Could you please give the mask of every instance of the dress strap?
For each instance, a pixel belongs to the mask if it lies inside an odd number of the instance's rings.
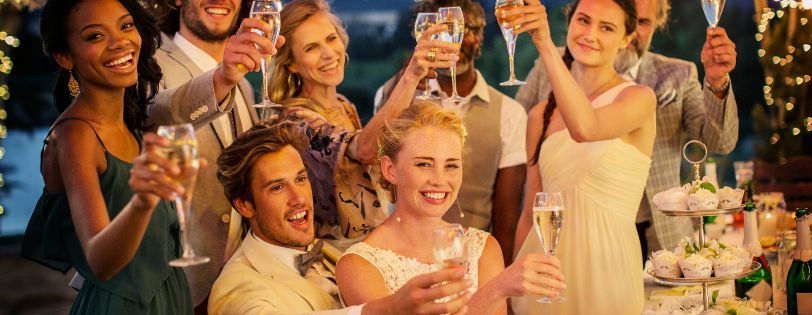
[[[77,117],[65,117],[55,123],[48,132],[45,137],[43,141],[43,146],[40,153],[40,172],[42,172],[42,166],[44,159],[44,154],[45,146],[47,146],[49,142],[49,138],[52,133],[57,126],[62,123],[69,120],[77,120],[85,123],[90,127],[101,146],[106,155],[108,152],[104,143],[98,134],[93,126],[87,120]]]

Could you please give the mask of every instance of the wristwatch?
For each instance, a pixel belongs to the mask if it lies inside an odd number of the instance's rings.
[[[729,75],[726,75],[724,79],[725,79],[724,83],[723,84],[720,88],[715,88],[709,84],[709,83],[705,77],[704,83],[705,87],[706,87],[712,92],[715,94],[725,94],[730,86],[730,79]]]

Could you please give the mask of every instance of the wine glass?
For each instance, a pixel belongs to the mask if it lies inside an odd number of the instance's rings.
[[[282,9],[282,3],[278,0],[253,0],[251,6],[250,13],[250,17],[268,23],[273,31],[267,34],[259,29],[252,29],[252,31],[262,36],[266,36],[275,44],[279,35],[281,22],[280,13]],[[282,105],[272,102],[269,97],[269,86],[271,73],[269,69],[272,57],[271,55],[263,55],[261,60],[262,84],[262,102],[252,105],[258,112],[260,120],[267,120],[271,115],[274,110],[282,107]]]
[[[500,86],[508,86],[525,85],[523,81],[516,79],[514,68],[514,58],[517,35],[512,33],[513,29],[518,29],[520,26],[509,27],[509,23],[513,22],[517,17],[507,17],[505,14],[506,11],[515,7],[523,6],[523,0],[496,0],[496,7],[495,14],[501,30],[504,39],[506,43],[509,59],[510,78],[507,81],[500,83]]]
[[[724,7],[725,0],[700,0],[703,10],[705,16],[710,26],[714,28],[717,27],[720,18]]]
[[[209,257],[201,256],[196,255],[191,245],[190,238],[189,223],[192,214],[191,207],[191,200],[199,167],[197,139],[192,124],[187,124],[168,126],[160,126],[157,131],[157,135],[167,138],[171,143],[169,147],[162,150],[163,156],[177,164],[181,171],[180,175],[175,178],[185,189],[185,194],[175,197],[175,204],[179,221],[183,251],[182,257],[169,262],[170,266],[181,267],[196,265],[206,263],[210,261]]]
[[[564,222],[563,217],[563,212],[565,208],[564,198],[562,192],[538,192],[535,197],[533,205],[533,223],[541,244],[543,252],[549,255],[554,256],[559,241],[560,231]],[[536,301],[543,303],[562,302],[568,300],[560,296],[558,297],[542,297]]]
[[[439,34],[439,39],[454,44],[459,48],[461,45],[465,32],[464,17],[461,8],[457,6],[458,7],[443,7],[438,10],[438,17],[439,23],[447,24],[447,30]],[[467,100],[467,98],[459,96],[457,92],[456,79],[456,62],[453,63],[450,69],[452,81],[452,96],[442,101],[458,103]]]
[[[438,13],[420,12],[417,16],[414,27],[414,36],[418,42],[421,37],[423,32],[437,23],[438,19]],[[430,93],[429,81],[426,77],[426,85],[425,89],[421,95],[416,96],[416,99],[420,100],[439,99],[439,97],[435,96]]]
[[[462,226],[458,224],[450,224],[438,227],[433,230],[432,241],[432,249],[436,264],[441,268],[465,267],[467,264],[467,247],[464,238],[464,230]]]

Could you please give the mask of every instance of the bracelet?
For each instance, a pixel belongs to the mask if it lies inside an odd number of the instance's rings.
[[[730,80],[731,82],[729,75],[725,75],[725,81],[721,87],[719,88],[715,88],[709,84],[709,83],[705,77],[704,83],[705,87],[706,87],[712,92],[715,94],[725,94],[730,86]]]

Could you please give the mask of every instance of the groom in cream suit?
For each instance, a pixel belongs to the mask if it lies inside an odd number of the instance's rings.
[[[722,27],[708,29],[701,55],[705,75],[702,84],[698,79],[696,65],[690,62],[649,52],[654,31],[666,24],[670,8],[669,0],[637,0],[638,25],[636,35],[629,48],[617,55],[615,67],[626,79],[652,88],[657,96],[657,127],[651,168],[636,222],[645,260],[649,252],[664,248],[670,249],[676,246],[680,239],[694,232],[690,219],[685,217],[668,217],[652,209],[651,200],[655,193],[680,185],[680,166],[682,146],[687,139],[700,139],[706,144],[710,153],[727,154],[734,150],[738,135],[738,114],[729,74],[735,68],[736,60],[735,44],[730,40]],[[516,100],[528,109],[548,97],[551,89],[539,58],[526,79],[527,84],[521,87],[516,95]]]
[[[259,52],[274,54],[275,50],[270,40],[250,32],[252,28],[269,30],[269,26],[260,20],[242,19],[248,15],[240,0],[230,0],[213,3],[200,0],[176,0],[178,7],[166,14],[162,23],[162,45],[155,55],[163,73],[161,89],[148,109],[150,123],[154,126],[187,123],[193,124],[198,142],[199,156],[212,163],[237,136],[258,122],[257,112],[250,106],[254,103],[252,88],[244,78],[246,71],[259,69],[259,54],[238,51],[240,46],[252,48],[259,46]],[[240,218],[232,208],[216,178],[216,169],[211,166],[200,170],[192,199],[191,242],[196,253],[211,259],[209,263],[184,268],[189,282],[197,313],[204,313],[208,294],[222,267],[238,246],[242,233]],[[277,44],[285,43],[283,38]]]
[[[465,271],[461,268],[444,270],[416,277],[396,293],[364,305],[338,309],[341,305],[335,280],[334,267],[327,259],[336,260],[338,251],[315,237],[312,191],[303,159],[299,152],[307,151],[309,144],[298,124],[284,123],[273,125],[264,123],[245,133],[223,152],[217,161],[217,175],[225,190],[225,194],[242,216],[248,220],[251,229],[239,248],[227,263],[212,289],[207,310],[211,314],[295,314],[315,312],[322,314],[430,314],[453,313],[462,310],[470,295],[460,293],[460,297],[446,303],[434,303],[435,299],[463,292],[470,286],[463,279]],[[316,164],[310,159],[308,165]]]

